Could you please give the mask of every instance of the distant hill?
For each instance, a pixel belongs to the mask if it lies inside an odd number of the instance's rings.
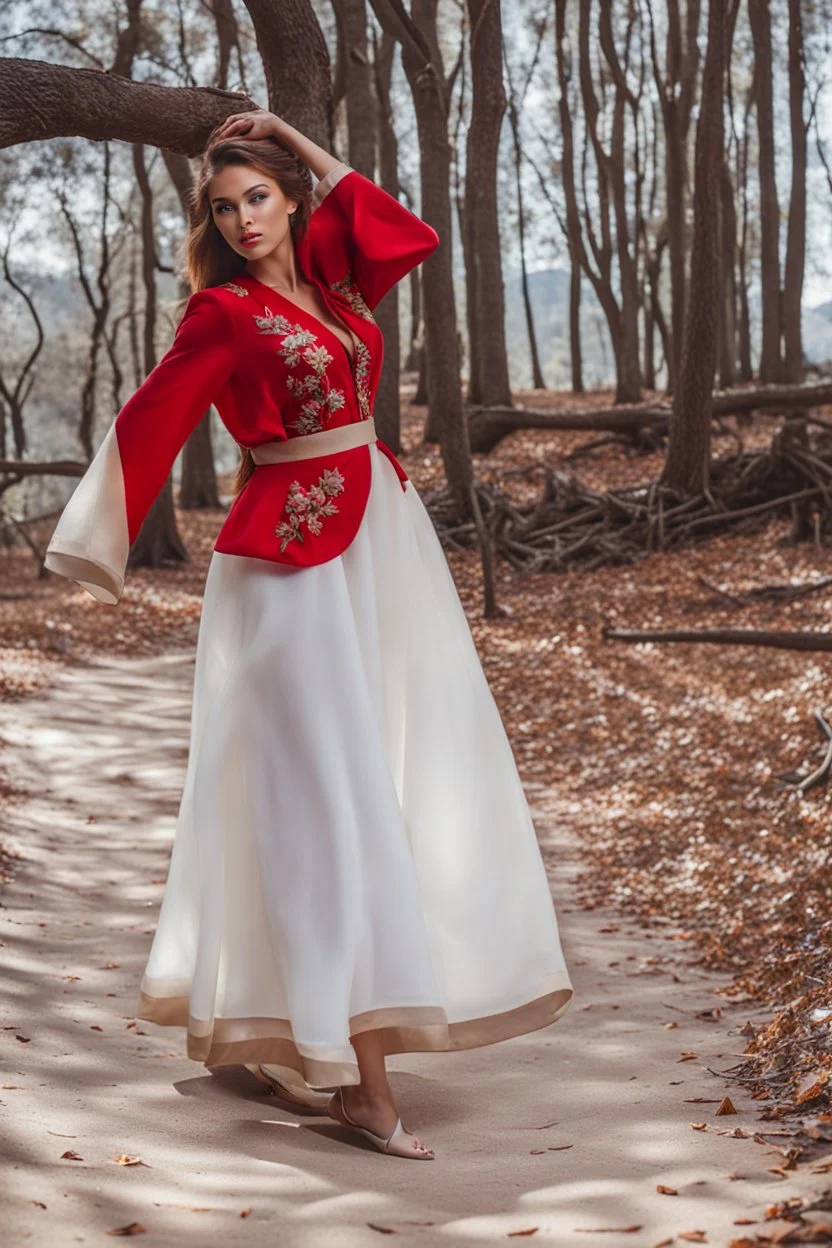
[[[539,353],[545,381],[551,388],[568,388],[571,383],[570,349],[568,332],[569,302],[569,274],[563,268],[536,271],[528,277]],[[582,290],[581,321],[584,384],[588,389],[615,385],[614,358],[604,316],[590,284],[585,279]],[[513,389],[528,388],[533,382],[520,274],[512,271],[505,279],[506,322],[510,378]],[[804,308],[802,322],[804,353],[811,364],[821,365],[832,361],[832,300],[813,308]],[[750,304],[752,327],[760,326],[760,298],[752,293]],[[657,339],[657,359],[661,360],[661,349]]]
[[[570,275],[562,267],[537,271],[529,275],[529,286],[539,357],[546,384],[552,388],[568,388],[571,383],[571,364],[569,334],[569,305]],[[604,318],[591,286],[585,281],[582,293],[581,322],[584,381],[588,389],[614,384],[614,360]],[[509,273],[505,279],[506,325],[510,381],[513,388],[529,388],[533,383],[520,273]]]

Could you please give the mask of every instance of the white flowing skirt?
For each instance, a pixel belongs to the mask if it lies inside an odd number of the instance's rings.
[[[263,1063],[279,1066],[317,1088],[360,1082],[351,1035],[378,1030],[384,1053],[461,1049],[488,1044],[546,1026],[562,1016],[572,996],[546,873],[516,764],[438,537],[414,485],[403,490],[390,460],[372,445],[372,489],[358,534],[342,556],[306,570],[214,552],[208,572],[197,649],[189,758],[165,893],[141,989],[139,1018],[187,1028],[187,1055],[207,1065]]]

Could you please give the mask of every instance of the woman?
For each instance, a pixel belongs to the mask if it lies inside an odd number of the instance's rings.
[[[139,1018],[187,1028],[187,1054],[207,1066],[245,1063],[295,1103],[320,1104],[390,1154],[430,1160],[435,1154],[402,1126],[385,1068],[385,1054],[470,1048],[532,1031],[559,1019],[572,995],[545,870],[516,765],[438,538],[419,496],[392,452],[376,438],[371,412],[384,346],[371,311],[388,290],[439,245],[435,231],[380,188],[273,115],[261,110],[231,117],[213,134],[196,188],[187,255],[192,294],[171,348],[120,412],[59,520],[45,559],[50,569],[75,580],[103,603],[120,600],[129,548],[187,438],[212,402],[243,453],[231,508],[219,534],[207,576],[197,649],[189,758],[165,894],[141,989]]]

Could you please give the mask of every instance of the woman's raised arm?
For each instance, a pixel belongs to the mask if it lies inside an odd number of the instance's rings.
[[[439,244],[439,236],[433,228],[372,181],[342,162],[320,181],[314,192],[315,207],[305,237],[297,243],[301,262],[311,267],[330,287],[342,290],[349,295],[351,287],[356,288],[370,309],[374,308],[391,288],[432,253]]]
[[[291,148],[319,180],[313,194],[313,210],[306,236],[297,243],[299,257],[304,269],[353,297],[357,292],[371,310],[394,285],[435,250],[441,240],[434,229],[371,180],[325,150],[275,114],[259,109],[229,117],[212,135],[212,142],[233,137],[264,139],[273,136]]]

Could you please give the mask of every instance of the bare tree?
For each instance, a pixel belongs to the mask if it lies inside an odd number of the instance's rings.
[[[626,191],[625,153],[627,112],[635,114],[639,104],[626,81],[626,62],[635,19],[633,11],[627,21],[625,65],[621,63],[614,41],[609,0],[600,0],[600,40],[609,75],[615,83],[610,148],[608,153],[601,140],[602,103],[596,93],[592,63],[592,0],[578,0],[579,75],[585,127],[581,175],[583,187],[583,214],[578,205],[573,129],[567,89],[572,71],[566,28],[567,0],[556,0],[556,52],[560,98],[560,116],[563,135],[563,181],[567,213],[566,223],[570,252],[577,254],[604,312],[616,356],[616,402],[638,401],[641,393],[641,371],[638,340],[638,308],[637,237],[631,237]],[[590,207],[586,183],[589,150],[593,155],[597,186],[594,215]],[[612,267],[617,258],[621,299],[616,294]]]
[[[470,25],[471,113],[466,142],[465,213],[468,234],[467,263],[471,266],[468,320],[475,332],[471,334],[470,389],[472,401],[486,405],[511,403],[505,335],[504,292],[498,211],[497,168],[502,120],[507,103],[502,70],[502,29],[500,5],[492,0],[467,0]]]
[[[727,147],[723,154],[721,177],[721,210],[723,293],[720,312],[719,377],[721,387],[726,388],[732,386],[736,379],[737,344],[736,321],[736,246],[737,222],[734,189],[731,174],[730,153]],[[730,71],[734,33],[739,9],[739,0],[730,0],[729,11],[726,20],[726,53],[725,57],[729,112],[731,118],[733,139],[733,96]]]
[[[519,93],[514,88],[509,58],[504,44],[503,53],[508,91],[508,110],[513,142],[513,159],[517,210],[518,242],[521,270],[521,287],[532,371],[532,384],[534,389],[546,389],[541,366],[528,277],[526,235],[526,213],[523,189],[523,161],[524,157],[521,121],[525,100],[540,56],[547,27],[547,21],[545,16],[535,21],[536,44]],[[580,271],[578,270],[577,299],[580,303]],[[580,337],[578,333],[577,344],[579,354],[580,348]]]
[[[710,433],[718,342],[719,311],[722,292],[721,273],[721,184],[724,134],[723,120],[726,49],[726,0],[709,0],[707,49],[703,76],[701,109],[696,131],[693,229],[691,272],[696,275],[695,293],[688,298],[680,372],[669,429],[668,451],[661,482],[682,494],[698,494],[708,489],[710,462]]]
[[[752,225],[750,220],[748,171],[750,143],[750,116],[756,92],[753,77],[744,102],[742,134],[737,143],[737,182],[741,198],[740,235],[737,253],[737,264],[739,317],[738,328],[739,341],[740,381],[750,382],[753,377],[751,346],[751,330],[749,300],[749,265],[752,242]]]
[[[7,421],[11,426],[11,431],[16,457],[21,458],[27,450],[27,440],[24,419],[24,407],[33,387],[35,376],[35,365],[44,345],[44,334],[42,324],[33,298],[12,274],[9,262],[9,255],[12,239],[11,233],[2,254],[3,273],[7,283],[25,303],[35,330],[35,341],[16,373],[13,381],[7,374],[7,369],[0,365],[0,455],[4,460],[8,454],[8,434]],[[12,480],[3,483],[1,490],[16,482]]]
[[[400,0],[371,0],[380,25],[401,42],[403,67],[412,92],[419,136],[423,218],[438,232],[441,243],[424,262],[423,298],[427,353],[430,363],[427,375],[429,418],[435,420],[449,490],[461,515],[470,515],[473,473],[466,414],[460,388],[460,352],[455,307],[451,250],[450,149],[448,137],[449,82],[445,75],[437,28],[437,0],[413,0],[411,18]]]
[[[56,198],[67,227],[75,256],[78,277],[82,292],[92,315],[90,342],[80,403],[79,440],[86,456],[91,459],[93,455],[93,439],[101,346],[110,347],[105,331],[111,308],[110,279],[111,264],[123,240],[111,240],[108,225],[108,212],[111,196],[111,158],[110,145],[106,143],[102,146],[103,160],[102,180],[99,186],[100,210],[97,259],[93,279],[88,275],[86,254],[83,238],[84,231],[74,217],[66,187],[62,186],[58,189]]]
[[[379,303],[374,314],[384,337],[384,360],[375,400],[374,413],[381,437],[396,454],[401,450],[401,432],[399,382],[401,367],[401,348],[398,286],[394,286]],[[395,198],[400,196],[398,139],[393,122],[393,111],[390,93],[396,42],[384,31],[378,39],[373,28],[373,81],[375,97],[375,129],[378,139],[379,184]],[[411,270],[411,294],[412,334],[418,326],[420,286],[418,269]]]
[[[771,19],[769,0],[748,0],[748,13],[754,45],[759,184],[760,188],[760,229],[762,304],[762,341],[759,372],[761,382],[774,382],[782,380],[781,344],[782,331],[779,246],[780,212],[775,171],[775,156]]]
[[[647,0],[653,73],[664,121],[665,187],[667,210],[667,232],[671,285],[671,314],[670,353],[667,360],[670,388],[674,387],[679,371],[683,339],[686,301],[686,265],[688,245],[685,221],[689,195],[687,150],[692,112],[695,103],[699,64],[698,36],[700,20],[700,0],[688,0],[683,21],[678,0],[667,0],[667,22],[664,72],[659,62],[654,15],[651,0]]]
[[[555,40],[559,95],[559,114],[562,143],[562,176],[566,202],[565,231],[570,260],[570,335],[572,386],[574,394],[583,392],[583,377],[580,342],[580,298],[582,269],[587,273],[597,294],[597,287],[582,240],[575,175],[574,138],[568,86],[571,80],[571,61],[566,44],[566,30],[567,0],[555,0]]]
[[[188,438],[183,450],[179,496],[179,505],[183,510],[219,508],[220,502],[213,448],[211,425],[211,412],[210,407]],[[226,90],[232,54],[237,50],[240,66],[238,27],[231,0],[212,0],[211,8],[217,39],[217,54],[216,87]],[[189,221],[193,178],[189,161],[181,154],[165,151],[163,157],[171,180],[178,194],[184,221]],[[180,286],[180,294],[183,299],[190,293],[183,281]]]
[[[801,0],[789,0],[788,69],[792,172],[782,306],[785,353],[784,380],[793,383],[803,380],[803,358],[801,324],[802,297],[805,265],[807,196],[806,188],[808,123],[804,119],[804,102],[806,91],[802,9]]]
[[[141,200],[141,266],[145,297],[144,306],[143,358],[145,374],[149,374],[157,364],[155,341],[157,307],[156,272],[157,265],[155,232],[153,218],[153,195],[145,164],[143,146],[135,143],[132,148],[134,169]],[[172,489],[172,480],[170,475],[152,505],[131,548],[127,567],[145,566],[160,567],[167,563],[187,561],[188,555],[177,528]]]

